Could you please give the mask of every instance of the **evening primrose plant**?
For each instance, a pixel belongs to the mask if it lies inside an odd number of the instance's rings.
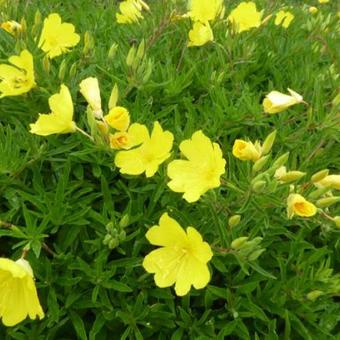
[[[29,338],[130,339],[295,339],[334,338],[339,334],[339,240],[340,231],[339,122],[338,32],[339,26],[335,2],[286,2],[201,0],[145,1],[140,0],[59,2],[33,1],[29,2],[0,0],[0,273],[0,338],[23,339]]]

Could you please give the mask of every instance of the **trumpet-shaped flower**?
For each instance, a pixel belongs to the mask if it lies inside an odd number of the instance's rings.
[[[10,64],[14,65],[14,66],[3,64],[0,65],[0,98],[8,96],[15,96],[23,94],[28,92],[36,85],[34,75],[33,58],[30,52],[24,49],[19,56],[12,56],[8,59]]]
[[[1,24],[1,28],[3,29],[14,36],[16,36],[20,33],[22,32],[22,25],[19,23],[13,20],[9,20],[11,21],[4,22]]]
[[[93,77],[89,77],[81,81],[80,85],[80,91],[88,103],[96,118],[100,119],[103,117],[103,113],[101,103],[101,99],[99,86],[98,79]]]
[[[62,23],[60,15],[56,13],[52,13],[45,19],[38,46],[47,54],[49,58],[53,58],[65,53],[69,52],[69,49],[77,45],[80,40],[80,36],[75,32],[75,28],[73,24],[69,23]]]
[[[302,196],[299,194],[291,194],[288,196],[287,203],[287,214],[289,219],[290,219],[295,215],[297,215],[303,217],[309,217],[313,216],[317,213],[317,209],[315,205],[308,201]]]
[[[191,0],[190,10],[188,14],[190,16],[192,20],[196,21],[200,21],[202,23],[206,23],[215,19],[220,15],[223,13],[224,9],[223,0]]]
[[[207,43],[208,42],[213,40],[213,33],[211,28],[208,21],[204,24],[200,22],[194,22],[193,27],[189,32],[189,38],[188,47],[197,46],[201,46]]]
[[[126,151],[120,151],[116,154],[115,161],[115,165],[120,168],[120,173],[132,175],[138,175],[145,172],[146,177],[152,177],[157,172],[159,165],[165,161],[170,155],[173,143],[173,137],[172,133],[168,131],[164,131],[159,123],[155,121],[151,137],[145,126],[140,125],[135,133],[141,142],[141,145],[133,149]]]
[[[255,2],[241,2],[235,9],[231,11],[230,15],[228,17],[228,21],[232,24],[233,28],[236,33],[240,33],[260,26],[262,22],[262,12],[257,11]]]
[[[52,95],[49,99],[49,105],[52,113],[46,114],[39,114],[39,118],[34,124],[30,124],[30,132],[38,135],[45,136],[53,134],[62,134],[74,132],[76,131],[76,125],[73,119],[73,105],[71,95],[68,88],[64,85],[62,85],[59,93]]]
[[[289,108],[290,106],[304,102],[303,101],[303,97],[299,94],[290,89],[288,89],[290,95],[288,95],[281,93],[277,91],[273,91],[266,95],[266,97],[263,101],[264,112],[272,114],[277,113],[285,110]]]
[[[104,118],[104,119],[109,126],[117,130],[121,131],[125,131],[128,129],[130,122],[130,115],[127,109],[123,107],[119,106],[114,106],[109,112]]]
[[[132,23],[137,22],[140,20],[138,19],[143,19],[143,17],[141,13],[143,8],[147,10],[149,10],[148,6],[144,1],[140,0],[126,0],[122,2],[121,2],[119,6],[119,9],[121,13],[116,13],[116,17],[117,23],[122,24],[128,24]]]
[[[225,166],[226,162],[223,158],[222,151],[217,143],[212,143],[208,137],[204,135],[202,131],[197,131],[193,134],[191,139],[185,140],[180,144],[180,150],[187,160],[175,160],[169,163],[167,171],[168,175],[171,180],[168,184],[169,188],[174,191],[184,193],[182,197],[190,203],[197,201],[203,194],[209,190],[220,186],[220,176],[225,173]]]
[[[207,264],[211,259],[213,254],[208,243],[204,242],[199,232],[194,227],[188,227],[185,232],[180,225],[165,212],[161,217],[158,225],[154,226],[148,230],[146,237],[150,243],[160,247],[147,255],[144,259],[143,266],[147,272],[155,274],[154,279],[157,286],[162,288],[171,286],[175,283],[175,291],[178,296],[183,296],[187,294],[193,285],[197,289],[205,288],[211,278]]]
[[[260,144],[257,142],[255,142],[255,146],[252,142],[248,141],[249,142],[240,139],[236,139],[234,143],[232,151],[233,155],[237,158],[241,160],[250,160],[254,162],[255,162],[260,158],[262,153]]]
[[[44,317],[44,313],[40,304],[35,286],[33,273],[32,269],[27,261],[23,259],[16,261],[4,258],[0,258],[0,316],[4,325],[10,327],[19,323],[28,317],[35,320],[38,316],[40,320]]]
[[[321,188],[328,187],[331,189],[333,189],[340,190],[340,175],[332,174],[334,175],[328,175],[319,181],[315,183],[315,185]]]
[[[290,24],[294,18],[294,15],[290,12],[281,10],[276,14],[275,21],[275,25],[280,25],[285,28],[288,28]]]

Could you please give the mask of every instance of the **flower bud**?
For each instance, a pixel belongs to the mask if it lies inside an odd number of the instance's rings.
[[[280,176],[279,180],[284,182],[287,183],[294,181],[296,181],[300,179],[301,178],[307,174],[305,172],[297,171],[288,171],[287,173],[281,176]]]
[[[119,95],[119,92],[117,84],[115,84],[112,89],[108,105],[109,109],[110,110],[116,107]]]
[[[130,218],[128,214],[124,214],[119,223],[119,226],[122,228],[124,228],[128,226],[130,222]]]
[[[117,43],[113,43],[110,48],[108,54],[108,59],[113,59],[115,56],[118,49],[118,45]]]
[[[313,301],[314,301],[320,296],[324,293],[323,292],[319,290],[314,290],[310,292],[306,295],[306,296],[308,300]]]
[[[275,130],[267,136],[262,146],[262,154],[265,155],[271,151],[272,147],[276,137],[277,131]]]
[[[333,219],[334,223],[335,221],[335,226],[340,229],[340,216],[335,216]]]
[[[131,67],[135,59],[136,49],[133,45],[130,49],[126,58],[126,62],[127,66]]]
[[[340,197],[332,196],[333,197],[322,198],[317,201],[316,204],[319,208],[323,208],[328,207],[338,202],[340,202]]]
[[[317,173],[313,174],[313,177],[312,175],[311,180],[313,183],[318,182],[323,179],[328,175],[329,171],[328,169],[323,169],[325,170],[318,171]]]
[[[308,10],[310,14],[316,14],[318,11],[317,7],[313,6],[310,6]]]
[[[45,72],[48,73],[50,72],[50,61],[48,56],[46,54],[43,59],[43,67]]]
[[[328,192],[331,189],[327,187],[322,187],[324,188],[320,188],[316,190],[309,194],[309,198],[314,199],[316,199]]]
[[[241,219],[241,215],[236,215],[238,214],[231,216],[228,221],[228,226],[229,224],[230,228],[232,228],[238,225]]]
[[[258,249],[256,250],[249,255],[248,258],[249,261],[253,261],[257,259],[265,250],[266,249]]]
[[[138,62],[142,60],[143,57],[145,52],[145,41],[144,38],[138,47],[136,55],[136,59]]]
[[[69,73],[69,77],[72,78],[76,75],[77,66],[77,62],[74,62],[71,67]]]
[[[253,167],[253,171],[256,172],[261,170],[266,164],[270,156],[271,155],[267,155],[265,156],[264,156],[259,159],[254,163]]]
[[[267,182],[263,180],[259,180],[255,182],[254,182],[252,186],[253,191],[257,193],[262,192],[265,187],[266,187],[267,183]]]
[[[60,80],[64,80],[65,75],[67,67],[67,64],[66,59],[63,59],[61,63],[59,68],[58,77]]]
[[[231,246],[231,248],[237,250],[242,248],[246,243],[248,239],[248,237],[240,237],[232,241]]]
[[[284,154],[277,159],[275,161],[272,166],[272,168],[276,169],[284,165],[287,161],[289,157],[289,152],[288,152]]]

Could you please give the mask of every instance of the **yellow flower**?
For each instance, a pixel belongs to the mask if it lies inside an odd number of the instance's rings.
[[[201,46],[207,43],[208,42],[213,40],[213,33],[210,26],[208,22],[205,23],[207,24],[204,24],[200,22],[194,22],[193,27],[189,32],[189,38],[188,47],[197,46]]]
[[[149,10],[148,6],[144,1],[140,0],[127,0],[120,3],[119,8],[121,13],[116,13],[116,17],[117,23],[122,24],[128,24],[136,22],[143,18],[142,13],[141,15],[142,8]]]
[[[313,6],[310,6],[308,10],[309,10],[309,13],[314,14],[318,12],[318,11],[317,7]]]
[[[230,21],[233,26],[233,28],[236,33],[240,33],[244,31],[248,31],[252,28],[255,28],[261,26],[262,12],[258,12],[256,8],[256,4],[253,2],[241,2],[235,9],[231,11],[230,15],[228,17],[228,21]]]
[[[298,194],[291,194],[288,196],[287,203],[287,214],[289,219],[290,219],[295,215],[301,216],[304,217],[309,217],[313,216],[317,213],[317,209],[315,205],[309,202],[302,196]]]
[[[280,10],[276,15],[275,21],[275,25],[280,25],[285,28],[288,28],[291,22],[294,18],[294,16],[291,12],[287,11]]]
[[[241,160],[250,160],[255,162],[256,161],[261,157],[261,147],[258,142],[254,144],[250,141],[248,142],[240,139],[236,139],[234,143],[232,152],[235,157]]]
[[[8,96],[15,96],[23,94],[28,92],[36,85],[34,76],[33,59],[31,53],[27,50],[23,50],[19,56],[11,56],[8,60],[13,66],[5,64],[0,64],[0,98]]]
[[[223,0],[192,0],[191,3],[190,7],[189,16],[195,21],[199,21],[202,23],[206,23],[209,21],[213,20],[223,12],[224,10]]]
[[[23,259],[16,261],[17,262],[4,258],[0,258],[0,316],[4,325],[10,327],[19,323],[29,316],[33,320],[38,316],[40,320],[44,317],[44,313],[40,304],[35,286],[33,273],[32,269],[27,261]]]
[[[96,118],[100,119],[103,117],[103,113],[101,105],[101,99],[99,86],[98,79],[93,77],[89,77],[81,81],[80,86],[80,91],[90,106]]]
[[[330,0],[318,0],[319,3],[322,4],[328,3]]]
[[[226,162],[223,158],[221,149],[217,143],[212,143],[208,137],[204,135],[202,131],[196,131],[190,139],[182,141],[179,147],[182,153],[188,160],[175,160],[168,164],[167,173],[171,180],[168,185],[172,191],[184,193],[182,197],[190,203],[197,201],[200,197],[202,195],[209,190],[220,186],[220,176],[225,173],[225,166]]]
[[[106,116],[104,116],[104,119],[109,126],[117,130],[122,131],[126,131],[129,126],[130,122],[130,116],[128,111],[125,107],[117,106],[112,108]]]
[[[73,119],[73,105],[71,96],[69,90],[65,85],[61,85],[61,89],[59,93],[52,95],[49,99],[49,105],[52,113],[46,114],[39,114],[39,118],[34,124],[30,124],[30,132],[37,135],[46,136],[52,134],[62,134],[74,132],[76,131],[76,125]]]
[[[73,24],[69,23],[61,23],[61,17],[56,13],[52,13],[45,19],[42,31],[39,42],[39,47],[47,54],[49,58],[53,58],[69,51],[70,48],[76,46],[80,40],[80,36],[75,32],[75,28]]]
[[[173,136],[171,132],[167,131],[163,131],[159,123],[155,121],[151,137],[145,126],[138,124],[135,134],[141,143],[140,147],[126,151],[122,151],[118,152],[115,158],[115,165],[120,169],[121,174],[138,175],[145,172],[147,177],[152,177],[157,172],[159,165],[165,161],[169,157],[173,142]]]
[[[332,189],[340,190],[340,175],[332,174],[334,175],[329,175],[325,177],[319,181],[315,183],[317,186],[322,188],[324,187],[328,187]]]
[[[154,279],[157,286],[162,288],[171,286],[175,283],[175,291],[178,296],[184,296],[189,292],[192,286],[197,289],[204,288],[208,283],[210,279],[210,273],[207,264],[211,259],[213,254],[208,243],[204,242],[199,232],[194,227],[188,227],[185,232],[175,219],[171,219],[166,212],[161,217],[158,225],[154,226],[148,230],[146,237],[150,243],[160,247],[147,255],[144,259],[143,266],[147,272],[155,274]]]
[[[263,102],[264,111],[271,114],[276,113],[283,111],[287,109],[291,106],[303,102],[303,97],[299,94],[290,89],[287,90],[291,93],[288,95],[281,93],[277,91],[273,91],[266,95],[266,97]]]
[[[17,36],[21,31],[22,33],[22,25],[19,23],[13,20],[11,20],[6,22],[5,22],[1,24],[1,28],[8,32],[9,33],[15,36]]]

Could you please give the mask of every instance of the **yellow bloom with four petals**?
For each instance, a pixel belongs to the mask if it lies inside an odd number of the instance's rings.
[[[288,195],[287,202],[287,214],[289,219],[290,219],[295,215],[297,215],[303,217],[309,217],[313,216],[317,213],[317,209],[315,205],[312,203],[308,201],[302,196],[299,194],[293,194],[295,193]]]
[[[189,38],[188,47],[197,46],[201,46],[205,44],[210,41],[213,41],[213,33],[211,28],[209,24],[209,22],[204,23],[198,22],[194,22],[193,27],[189,32]]]
[[[303,98],[301,95],[290,89],[288,89],[290,95],[288,95],[281,93],[277,91],[273,91],[266,95],[266,97],[263,101],[263,106],[266,113],[274,114],[275,113],[281,112],[296,104],[302,103],[303,102]]]
[[[174,138],[172,133],[168,131],[164,131],[159,123],[155,121],[151,137],[145,126],[138,124],[140,125],[138,129],[135,133],[141,141],[141,145],[133,149],[126,151],[120,151],[116,154],[115,161],[115,165],[119,168],[122,174],[137,175],[141,174],[145,172],[146,177],[152,177],[157,171],[160,164],[170,157],[170,152],[172,148]]]
[[[69,49],[77,45],[80,40],[80,36],[75,32],[75,28],[73,24],[69,23],[62,23],[60,15],[56,13],[52,13],[45,19],[38,46],[47,54],[49,58],[53,58],[65,53],[69,52]]]
[[[215,19],[222,13],[223,13],[224,9],[223,0],[191,0],[189,15],[193,21],[199,21],[202,23],[206,23]]]
[[[4,258],[0,258],[0,317],[4,325],[9,327],[14,326],[28,317],[35,320],[37,316],[40,319],[44,318],[44,313],[40,304],[35,285],[32,268],[26,260],[22,259],[15,261]]]
[[[73,120],[73,104],[71,95],[68,88],[62,84],[61,87],[60,92],[51,96],[49,99],[49,105],[52,113],[46,114],[39,114],[39,118],[34,124],[30,124],[30,132],[38,135],[45,136],[53,134],[62,134],[75,132],[77,128],[76,124]]]
[[[253,28],[256,28],[260,26],[262,22],[262,16],[263,12],[257,11],[256,4],[253,2],[241,2],[235,9],[231,11],[230,15],[228,17],[228,21],[232,24],[233,28],[236,33],[240,33],[244,31],[247,31]]]
[[[241,160],[250,160],[254,162],[255,162],[260,158],[262,153],[261,150],[261,145],[257,142],[253,143],[249,141],[245,141],[240,139],[236,139],[233,146],[232,152],[235,157]]]
[[[15,96],[23,94],[28,92],[36,85],[34,76],[33,57],[28,50],[23,50],[19,56],[12,56],[8,59],[10,64],[14,65],[14,66],[3,64],[0,65],[0,98],[8,96]]]
[[[14,36],[18,36],[17,35],[22,32],[22,25],[19,23],[13,20],[8,21],[4,22],[1,24],[1,28],[3,29]]]
[[[285,28],[288,28],[290,24],[294,18],[294,15],[290,12],[281,10],[276,14],[275,21],[275,25],[280,25]]]
[[[167,170],[167,174],[171,180],[168,184],[169,188],[174,191],[184,193],[182,197],[190,203],[196,201],[205,193],[209,190],[220,186],[220,176],[225,173],[225,166],[226,162],[223,158],[222,151],[217,143],[212,143],[208,137],[204,135],[202,131],[200,130],[194,133],[190,139],[182,141],[179,147],[181,152],[188,160],[175,160],[169,163]]]
[[[162,288],[169,287],[175,284],[175,291],[178,296],[184,296],[189,292],[192,286],[197,289],[204,288],[210,280],[210,273],[207,264],[211,259],[213,254],[208,243],[204,242],[199,232],[193,227],[189,227],[185,230],[179,225],[177,221],[170,217],[165,212],[161,217],[158,225],[154,226],[148,230],[146,237],[151,244],[161,247],[148,254],[144,259],[143,266],[147,272],[155,274],[154,279],[157,286]]]

